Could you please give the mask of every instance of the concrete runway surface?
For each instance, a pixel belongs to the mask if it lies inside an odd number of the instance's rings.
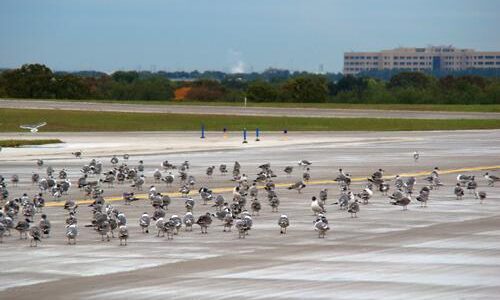
[[[209,106],[187,105],[153,105],[131,104],[107,103],[75,102],[27,100],[14,99],[16,100],[0,99],[0,108],[37,109],[74,110],[119,112],[156,113],[191,114],[258,116],[297,117],[340,118],[389,118],[412,119],[500,119],[500,113],[470,112],[448,112],[414,111],[378,110],[342,109],[310,108],[293,108],[249,107],[245,108],[241,106]]]
[[[0,299],[325,299],[497,299],[500,292],[500,202],[499,187],[488,187],[482,176],[487,168],[497,176],[500,163],[500,130],[482,131],[355,133],[290,133],[286,139],[280,133],[263,133],[261,141],[242,145],[239,133],[230,133],[226,140],[221,134],[209,132],[205,141],[196,133],[38,133],[39,138],[61,138],[66,144],[1,150],[0,155],[0,174],[7,178],[17,173],[22,181],[17,187],[9,186],[12,196],[17,197],[26,191],[32,195],[37,189],[29,183],[32,171],[44,173],[46,168],[37,168],[35,162],[38,157],[56,169],[67,168],[73,183],[80,175],[79,168],[93,157],[104,162],[104,170],[111,168],[110,155],[130,153],[129,165],[135,166],[140,159],[145,161],[147,181],[145,191],[152,182],[152,173],[164,159],[179,164],[187,159],[192,164],[189,173],[196,177],[197,184],[219,190],[226,199],[230,199],[230,188],[235,185],[228,176],[215,175],[209,179],[205,174],[206,167],[226,163],[231,170],[235,159],[242,164],[242,172],[253,178],[260,163],[270,162],[277,175],[277,193],[281,201],[278,213],[272,213],[262,190],[259,194],[263,208],[260,215],[253,218],[254,225],[246,239],[239,239],[236,230],[225,234],[216,218],[206,235],[201,235],[196,225],[193,232],[182,232],[172,240],[155,236],[151,226],[149,234],[141,234],[137,220],[143,212],[153,213],[149,201],[142,200],[125,207],[121,201],[110,202],[127,216],[130,235],[128,246],[120,246],[117,238],[104,243],[93,229],[83,227],[90,221],[90,208],[82,204],[79,211],[79,237],[75,246],[67,246],[64,234],[64,220],[67,213],[58,204],[44,209],[52,223],[53,231],[37,248],[29,248],[29,241],[19,239],[16,231],[0,245]],[[428,208],[422,208],[414,201],[407,211],[389,204],[389,199],[376,191],[369,205],[362,205],[358,219],[332,205],[339,197],[338,185],[330,182],[340,166],[355,177],[366,177],[381,166],[390,175],[431,171],[436,165],[443,171],[442,180],[445,186],[431,192]],[[319,239],[312,227],[313,217],[309,200],[323,188],[330,189],[326,214],[331,228],[325,239]],[[487,191],[488,197],[483,205],[467,192],[463,200],[455,200],[453,189],[458,173],[476,175],[480,191]],[[312,183],[300,194],[282,187],[297,180],[303,172],[296,162],[301,159],[311,160]],[[185,213],[184,200],[174,196],[166,216]],[[280,213],[288,214],[291,222],[287,236],[280,236],[277,223]],[[104,187],[106,197],[112,198],[131,188],[125,184],[111,188]],[[195,194],[194,216],[215,210],[209,206],[204,206]],[[0,133],[0,138],[31,138],[32,134]],[[351,186],[354,192],[360,192],[366,182],[357,181]],[[83,194],[74,187],[68,197],[83,199]],[[294,173],[287,177],[282,170],[287,165],[294,165]],[[163,184],[155,184],[161,192],[177,192]],[[72,158],[71,153],[83,149],[83,159]],[[412,154],[417,149],[422,157],[417,163],[413,161]],[[419,190],[424,183],[419,176],[415,190]]]

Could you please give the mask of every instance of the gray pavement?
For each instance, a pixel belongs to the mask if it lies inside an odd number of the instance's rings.
[[[67,213],[60,207],[45,207],[54,228],[51,238],[45,240],[36,248],[30,248],[27,241],[19,240],[16,231],[0,245],[0,299],[135,299],[481,299],[496,299],[500,290],[500,198],[497,187],[487,187],[480,167],[500,166],[500,130],[483,131],[358,133],[291,133],[286,140],[279,134],[264,133],[261,141],[243,145],[238,134],[232,132],[226,140],[215,133],[209,133],[206,140],[200,140],[197,133],[40,133],[40,137],[60,136],[66,145],[2,150],[0,154],[0,174],[8,178],[15,173],[21,176],[21,185],[9,189],[14,197],[27,190],[32,195],[37,189],[29,183],[31,172],[45,172],[35,167],[35,158],[42,158],[57,170],[67,168],[73,181],[79,176],[79,167],[94,157],[103,161],[107,170],[111,167],[109,160],[112,154],[132,153],[128,165],[135,166],[140,158],[146,165],[147,186],[152,183],[151,175],[164,159],[177,163],[189,160],[192,166],[189,172],[197,178],[197,184],[220,189],[227,200],[234,182],[218,174],[210,178],[204,175],[207,166],[227,163],[230,168],[236,159],[242,164],[243,172],[254,178],[259,164],[269,161],[277,174],[278,194],[281,200],[280,212],[272,213],[262,190],[259,197],[263,205],[260,216],[254,216],[254,227],[245,239],[238,239],[236,231],[224,233],[219,221],[215,220],[207,235],[201,235],[197,226],[193,232],[182,232],[174,240],[141,234],[136,221],[143,211],[152,212],[151,206],[144,200],[125,207],[121,201],[110,202],[127,215],[131,237],[128,246],[119,246],[117,239],[103,243],[94,231],[83,226],[90,221],[90,209],[83,204],[79,213],[80,235],[76,246],[65,245],[63,221]],[[340,195],[337,185],[328,182],[340,166],[357,178],[367,176],[380,167],[391,175],[431,170],[436,166],[451,173],[442,175],[445,186],[432,192],[428,208],[421,208],[413,202],[407,212],[389,204],[388,198],[376,192],[369,205],[362,205],[358,219],[332,205]],[[318,239],[312,227],[313,216],[309,206],[310,200],[322,188],[330,189],[326,215],[332,228],[325,239]],[[488,198],[482,205],[468,192],[462,201],[455,200],[452,190],[458,172],[477,175],[480,190],[488,192]],[[296,165],[299,159],[311,160],[312,183],[300,195],[283,187],[301,176],[303,170]],[[290,216],[291,224],[287,236],[280,236],[277,221],[281,212]],[[184,200],[175,196],[166,215],[185,214]],[[105,197],[113,197],[132,189],[127,184],[105,189]],[[197,201],[193,214],[198,215],[214,210],[209,206],[203,206],[195,194]],[[84,150],[84,159],[74,159],[70,153],[76,149]],[[288,177],[282,171],[286,165],[295,165],[294,173]],[[177,190],[157,183],[159,191],[173,193]],[[75,188],[68,197],[83,199],[82,193]],[[363,188],[365,182],[355,182],[352,188],[356,193]],[[420,151],[421,159],[415,163],[411,157],[414,150]],[[0,139],[18,134],[0,133]],[[425,183],[418,179],[417,190]]]
[[[449,112],[415,111],[375,110],[308,108],[283,108],[255,107],[229,106],[209,106],[187,105],[153,105],[106,103],[82,102],[46,101],[37,100],[5,99],[0,99],[0,108],[37,109],[72,110],[97,111],[118,112],[153,113],[194,114],[256,116],[277,116],[300,117],[337,118],[391,118],[414,119],[500,119],[500,113],[470,112]]]

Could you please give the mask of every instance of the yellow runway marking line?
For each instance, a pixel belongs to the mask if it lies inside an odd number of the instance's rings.
[[[465,172],[480,171],[485,171],[489,170],[500,169],[500,165],[493,166],[485,166],[473,167],[454,169],[444,170],[440,170],[439,174],[449,174]],[[402,177],[406,177],[413,176],[415,177],[426,176],[430,175],[430,171],[419,171],[421,172],[409,173],[404,173],[398,174]],[[318,181],[309,181],[306,185],[324,185],[337,183],[333,180],[320,180]],[[221,188],[216,188],[212,189],[214,194],[221,193],[225,193],[233,191],[233,187],[225,187]],[[60,207],[64,206],[64,202],[62,201],[60,202],[52,202],[46,203],[46,207]],[[108,197],[104,199],[108,202],[123,201],[123,197]],[[368,176],[366,177],[356,177],[351,179],[352,182],[359,182],[367,180]],[[167,195],[174,198],[177,197],[182,197],[181,193],[174,192],[172,193],[164,193]],[[79,204],[90,204],[95,201],[90,199],[88,200],[80,200],[76,202]],[[293,183],[281,183],[279,184],[275,184],[276,187],[288,187]],[[137,198],[142,199],[147,199],[147,194],[142,194],[140,195],[136,195]],[[395,174],[390,176],[384,176],[385,179],[391,179],[395,177]],[[192,195],[199,195],[197,193]]]

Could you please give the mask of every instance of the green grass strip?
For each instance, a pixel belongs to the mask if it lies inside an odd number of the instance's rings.
[[[58,139],[44,139],[26,140],[20,139],[22,140],[14,139],[9,139],[7,140],[0,140],[0,147],[14,147],[12,148],[19,147],[29,145],[40,145],[53,144],[62,143],[62,141]]]
[[[267,117],[212,115],[166,114],[132,113],[42,110],[5,109],[0,109],[0,132],[19,132],[24,130],[19,128],[19,124],[28,123],[47,122],[46,126],[42,127],[39,131],[66,132],[93,131],[172,131],[199,130],[202,122],[207,130],[221,131],[223,127],[235,131],[244,129],[253,130],[257,128],[263,131],[279,131],[286,129],[293,131],[410,131],[443,130],[490,129],[500,129],[500,119],[457,119],[452,120],[430,119],[390,119],[368,118],[314,118],[292,117]]]

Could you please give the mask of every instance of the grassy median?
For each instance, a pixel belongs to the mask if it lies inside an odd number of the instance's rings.
[[[221,130],[225,127],[229,130],[240,130],[244,128],[251,130],[258,128],[264,131],[279,131],[286,129],[293,131],[406,131],[429,130],[454,130],[477,129],[500,129],[500,120],[480,119],[441,120],[437,119],[424,120],[420,119],[389,119],[367,118],[314,118],[292,117],[264,117],[242,116],[200,115],[133,113],[73,111],[43,110],[5,109],[0,109],[0,132],[16,132],[25,131],[19,128],[19,124],[28,123],[47,122],[47,126],[41,127],[40,132],[49,131],[74,132],[83,131],[170,131],[199,130],[202,123],[207,130]]]
[[[33,145],[40,145],[53,144],[62,143],[62,141],[58,139],[36,139],[32,140],[16,139],[9,139],[7,140],[0,140],[0,147],[14,147],[12,148],[19,147],[28,145],[32,146]]]

